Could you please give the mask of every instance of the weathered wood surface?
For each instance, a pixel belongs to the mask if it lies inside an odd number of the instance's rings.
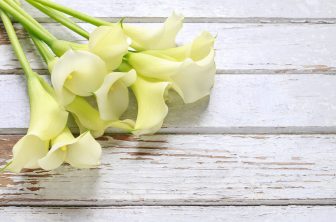
[[[336,133],[336,75],[299,75],[217,75],[215,85],[211,95],[193,104],[184,104],[174,92],[168,102],[170,110],[161,132],[166,133]],[[24,76],[19,75],[0,75],[0,105],[6,108],[0,109],[0,132],[4,134],[13,133],[24,133],[29,124],[29,105],[26,93]],[[135,118],[136,113],[135,106],[130,104],[130,110],[123,116]]]
[[[336,43],[336,2],[332,0],[253,0],[181,1],[145,0],[140,3],[134,0],[117,1],[113,0],[97,0],[76,1],[56,0],[62,4],[114,22],[125,16],[127,21],[137,23],[155,23],[163,21],[173,10],[184,13],[187,23],[178,38],[179,43],[187,42],[203,29],[218,35],[216,44],[218,75],[215,86],[211,96],[191,105],[184,105],[175,96],[171,100],[170,112],[161,132],[166,134],[137,138],[127,135],[104,136],[99,140],[105,148],[101,166],[97,169],[79,170],[64,166],[54,171],[28,170],[19,175],[8,173],[0,174],[0,205],[8,207],[0,207],[0,221],[35,221],[78,220],[153,221],[305,221],[331,221],[336,215],[336,76],[327,74],[336,74]],[[24,81],[17,61],[0,25],[0,134],[24,133],[28,125],[29,111]],[[57,36],[63,39],[81,41],[79,37],[53,23],[42,14],[29,9],[35,17]],[[45,66],[20,28],[18,32],[34,68],[45,74]],[[10,158],[11,148],[21,135],[2,135],[0,139],[0,164]],[[42,208],[12,207],[10,206],[73,206],[70,208]],[[135,110],[130,110],[126,115],[135,116]],[[279,206],[288,204],[316,206]],[[93,28],[84,24],[89,31]]]
[[[263,206],[259,207],[111,207],[89,208],[38,208],[28,207],[22,208],[14,207],[0,208],[0,220],[8,222],[30,221],[39,222],[70,221],[76,222],[89,221],[95,221],[99,222],[104,221],[118,222],[123,221],[131,222],[135,221],[158,222],[156,221],[167,222],[221,222],[223,221],[238,222],[282,221],[291,222],[329,222],[336,217],[336,209],[334,206],[322,207],[316,206],[312,207],[308,206],[294,206],[276,207]]]
[[[187,17],[188,22],[200,21],[205,22],[253,22],[335,22],[336,4],[333,0],[238,0],[212,0],[208,1],[198,0],[172,0],[168,1],[162,0],[144,0],[140,2],[135,0],[126,0],[122,1],[112,0],[100,0],[98,4],[96,0],[87,0],[83,2],[63,0],[57,0],[57,2],[97,17],[101,17],[113,21],[121,17],[131,18],[129,20],[137,22],[142,21],[163,21],[160,18],[167,16],[174,10],[181,12]],[[35,10],[31,10],[40,21],[51,21],[44,15]],[[24,8],[28,8],[25,3]]]
[[[104,148],[101,166],[97,169],[85,170],[74,169],[68,166],[64,166],[54,171],[48,172],[41,170],[28,170],[20,174],[7,173],[0,175],[0,205],[46,206],[55,205],[65,206],[160,205],[256,205],[262,204],[275,205],[302,204],[336,204],[336,182],[336,158],[335,154],[336,146],[336,135],[202,135],[158,135],[136,138],[124,135],[115,135],[111,137],[106,136],[100,139]],[[9,158],[11,146],[20,136],[1,136],[1,144],[2,158]]]
[[[310,25],[294,24],[290,25],[282,24],[225,24],[221,23],[211,24],[206,24],[195,23],[191,24],[185,24],[183,29],[177,39],[178,43],[185,43],[192,40],[196,36],[203,30],[207,30],[216,35],[217,33],[216,50],[217,73],[262,73],[266,74],[279,73],[336,73],[336,46],[335,42],[336,36],[336,25],[320,24]],[[2,30],[0,30],[0,69],[0,73],[16,73],[20,66]],[[80,40],[81,38],[57,24],[46,23],[45,27],[50,30],[60,39],[73,40]],[[23,42],[34,69],[44,69],[45,67],[40,57],[30,41],[26,39]],[[22,38],[25,38],[24,32],[20,29],[19,33]],[[93,29],[86,24],[84,27],[91,31]]]

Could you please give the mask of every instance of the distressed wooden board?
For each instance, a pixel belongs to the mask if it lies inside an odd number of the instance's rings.
[[[310,204],[336,204],[336,135],[222,135],[162,135],[146,136],[139,138],[123,135],[115,135],[111,137],[104,137],[99,140],[104,148],[101,165],[98,169],[84,170],[79,170],[64,166],[54,171],[48,172],[41,170],[28,170],[20,174],[7,173],[0,175],[0,205],[45,206],[88,206],[137,205],[267,205]],[[1,158],[9,158],[11,147],[20,136],[1,136]]]
[[[263,25],[251,24],[201,24],[186,24],[177,39],[178,43],[184,43],[190,41],[202,31],[207,30],[216,35],[217,33],[216,50],[216,60],[218,73],[326,73],[336,73],[336,44],[334,44],[336,36],[336,25],[327,25],[323,24],[311,25],[302,25],[298,24],[294,25],[274,24]],[[0,39],[0,73],[17,72],[19,65],[8,41],[2,32]],[[36,69],[44,69],[45,67],[42,60],[28,39],[24,39],[23,43],[27,52],[32,65]],[[50,30],[60,39],[73,40],[79,41],[81,38],[58,25],[49,23],[44,26]],[[19,33],[22,38],[26,38],[21,29]],[[85,28],[92,30],[87,24]]]
[[[336,75],[301,75],[217,75],[215,85],[210,97],[206,97],[192,104],[184,104],[176,94],[172,93],[168,102],[169,112],[161,132],[166,133],[336,133]],[[0,104],[7,108],[0,109],[0,132],[5,134],[14,133],[24,133],[29,124],[29,105],[26,93],[24,77],[19,75],[0,75]],[[136,106],[132,102],[125,117],[135,118],[136,113]],[[110,132],[114,132],[112,128]]]
[[[8,222],[31,221],[39,222],[40,221],[46,222],[63,221],[98,221],[109,221],[114,222],[127,221],[129,222],[136,221],[157,222],[158,220],[164,222],[172,221],[177,222],[205,222],[203,221],[212,222],[228,221],[233,222],[258,222],[262,221],[293,222],[330,222],[330,219],[336,217],[336,208],[332,206],[323,207],[319,206],[297,206],[275,207],[262,206],[260,207],[115,207],[93,208],[44,208],[22,207],[6,207],[0,208],[0,220]]]
[[[174,10],[181,12],[188,17],[187,21],[198,21],[209,22],[216,21],[259,22],[334,22],[336,11],[336,3],[332,0],[284,0],[280,1],[276,0],[215,0],[208,1],[196,0],[173,0],[169,1],[159,0],[144,0],[140,3],[135,0],[126,0],[121,2],[116,0],[101,0],[97,2],[96,0],[77,1],[57,0],[57,2],[97,17],[103,17],[109,20],[117,20],[113,18],[128,17],[133,18],[132,21],[162,21],[160,18],[167,16]],[[36,12],[36,10],[31,10],[40,21],[49,21],[45,15]],[[27,4],[23,6],[28,9]]]

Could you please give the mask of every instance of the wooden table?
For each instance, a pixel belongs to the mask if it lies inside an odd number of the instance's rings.
[[[157,0],[122,0],[90,0],[74,1],[58,0],[62,4],[114,22],[121,17],[127,17],[126,22],[147,23],[162,22],[174,9],[186,15],[186,23],[178,39],[178,43],[187,42],[203,29],[218,35],[216,44],[218,76],[210,98],[205,98],[195,104],[185,105],[175,96],[170,101],[170,112],[160,133],[152,136],[135,137],[130,135],[110,134],[98,140],[104,147],[102,165],[98,169],[80,170],[65,166],[54,171],[28,170],[20,174],[5,173],[0,175],[0,221],[209,221],[335,221],[336,213],[336,69],[336,4],[335,0]],[[0,48],[0,159],[2,163],[10,157],[13,144],[25,133],[29,119],[27,96],[22,72],[1,25]],[[83,41],[79,37],[54,23],[43,15],[31,10],[37,19],[57,36],[64,39]],[[18,31],[34,68],[42,74],[46,74],[45,67],[23,31]],[[89,30],[93,30],[90,26],[84,25]]]

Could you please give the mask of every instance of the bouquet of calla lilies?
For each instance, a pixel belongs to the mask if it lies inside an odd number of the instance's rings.
[[[160,129],[168,112],[166,100],[169,95],[170,90],[175,90],[185,103],[192,103],[208,95],[214,83],[214,78],[216,70],[214,59],[214,38],[209,32],[203,32],[191,42],[181,46],[177,46],[175,40],[177,34],[182,27],[183,16],[174,13],[159,27],[152,28],[137,26],[124,23],[122,19],[116,23],[111,23],[63,6],[49,0],[25,0],[30,4],[61,24],[87,39],[88,43],[80,44],[58,39],[26,12],[17,0],[0,0],[0,8],[1,18],[15,52],[25,74],[30,102],[30,124],[27,134],[18,141],[13,148],[13,158],[1,169],[19,173],[23,168],[53,170],[65,163],[77,168],[91,168],[99,165],[102,152],[100,144],[94,139],[103,135],[107,128],[114,128],[137,135],[152,134]],[[48,67],[51,77],[51,85],[37,73],[33,71],[24,53],[17,37],[10,18],[20,23],[26,30]],[[137,116],[135,120],[121,118],[129,106],[129,96],[130,92],[134,93],[137,104]],[[69,15],[78,19],[96,26],[93,32],[89,33],[71,19]],[[72,116],[79,129],[80,135],[75,137],[68,126],[68,117]]]

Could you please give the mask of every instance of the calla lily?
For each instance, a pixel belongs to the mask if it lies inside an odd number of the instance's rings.
[[[103,135],[105,130],[110,127],[117,128],[127,131],[131,131],[133,129],[134,123],[132,120],[119,120],[105,121],[101,119],[98,110],[97,110],[83,98],[78,96],[66,107],[69,112],[71,112],[81,132],[82,133],[89,130],[95,138]]]
[[[102,85],[95,93],[96,98],[100,116],[103,120],[118,120],[122,114],[126,111],[129,103],[129,98],[128,87],[134,83],[136,79],[136,74],[135,70],[131,70],[128,72],[113,72],[106,76],[104,81]]]
[[[175,41],[177,33],[182,27],[184,17],[174,12],[170,17],[168,17],[163,26],[156,29],[136,26],[127,24],[123,24],[123,28],[127,36],[131,38],[132,42],[131,47],[137,50],[165,49],[175,47],[176,45]]]
[[[41,78],[34,73],[29,75],[27,81],[30,100],[30,125],[27,134],[17,142],[13,148],[13,157],[12,162],[9,166],[8,169],[14,172],[20,172],[22,168],[39,168],[37,161],[45,155],[46,155],[48,151],[49,141],[60,133],[64,128],[67,122],[68,114],[57,102],[49,85]]]
[[[78,51],[68,50],[65,54],[60,57],[54,64],[52,69],[51,78],[52,83],[56,93],[60,101],[64,106],[70,103],[74,100],[76,95],[83,96],[90,96],[99,88],[107,74],[106,66],[104,62],[101,58],[94,54],[86,51],[76,50]]]
[[[214,39],[209,32],[204,32],[191,43],[180,47],[163,50],[151,50],[138,53],[132,53],[128,54],[128,62],[139,74],[149,78],[153,78],[159,80],[168,81],[172,83],[172,87],[176,90],[183,99],[185,103],[192,103],[209,94],[214,82],[214,78],[216,70],[214,59],[214,48],[213,50]]]
[[[23,168],[27,168],[32,169],[39,168],[38,161],[41,158],[46,155],[48,151],[49,141],[47,140],[42,140],[39,136],[31,134],[27,134],[18,141],[14,146],[12,151],[13,153],[13,158],[11,161],[11,163],[6,169],[13,172],[19,173]]]
[[[75,138],[67,127],[52,141],[52,146],[47,155],[40,159],[38,163],[40,167],[46,170],[52,170],[58,168],[63,162],[67,162],[72,166],[78,168],[91,168],[99,165],[99,162],[102,152],[100,144],[93,138],[90,132],[86,132]]]
[[[114,70],[118,68],[122,61],[123,56],[128,52],[129,45],[127,41],[127,37],[124,33],[119,22],[116,24],[112,24],[109,26],[101,26],[95,29],[90,35],[88,47],[89,51],[99,56],[103,60],[105,61],[108,71]]]
[[[152,81],[139,76],[136,81],[131,87],[136,97],[138,105],[138,111],[137,118],[134,129],[133,133],[137,135],[144,134],[152,134],[160,129],[166,116],[168,112],[168,108],[165,102],[165,96],[169,88],[170,84],[169,82],[164,82]]]

